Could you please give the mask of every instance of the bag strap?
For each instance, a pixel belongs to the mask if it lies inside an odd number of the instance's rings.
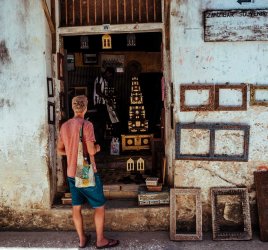
[[[82,128],[81,126],[79,134],[80,140],[80,142],[83,142],[83,129],[84,123],[83,121]]]
[[[84,123],[83,121],[82,128],[81,126],[79,134],[80,140],[81,144],[82,142],[83,153],[83,157],[85,157],[87,158],[88,163],[90,163],[90,159],[87,154],[86,157],[84,154],[85,151],[84,150],[83,135],[83,131]]]

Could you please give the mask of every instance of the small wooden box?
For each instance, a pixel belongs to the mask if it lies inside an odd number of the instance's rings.
[[[142,186],[139,190],[138,199],[138,203],[140,206],[149,205],[162,205],[169,204],[170,202],[170,194],[168,188],[162,190],[164,191],[160,192],[149,192],[143,187]]]
[[[122,151],[131,150],[146,150],[151,148],[151,141],[153,137],[153,134],[137,134],[133,135],[121,135],[122,143]]]

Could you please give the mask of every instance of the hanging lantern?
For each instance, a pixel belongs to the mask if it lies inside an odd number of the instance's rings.
[[[88,36],[80,36],[80,48],[83,49],[89,49],[89,43]]]
[[[135,34],[131,33],[127,35],[127,45],[128,47],[132,47],[136,46],[136,38]]]
[[[102,49],[111,49],[112,47],[112,43],[111,36],[108,34],[106,34],[102,36]]]

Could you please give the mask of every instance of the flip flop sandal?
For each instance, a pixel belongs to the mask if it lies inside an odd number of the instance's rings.
[[[119,240],[109,239],[107,244],[102,246],[96,246],[97,249],[102,249],[115,247],[115,246],[119,245],[120,241]]]
[[[81,248],[85,248],[90,241],[90,236],[86,236],[86,240],[84,245],[82,246],[79,245],[78,248],[80,249]]]

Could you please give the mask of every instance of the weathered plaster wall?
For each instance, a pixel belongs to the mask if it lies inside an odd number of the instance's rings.
[[[210,199],[209,188],[215,186],[235,186],[244,185],[248,187],[250,193],[251,203],[254,209],[255,197],[253,182],[253,172],[260,164],[268,164],[268,156],[266,153],[268,149],[268,111],[266,107],[254,106],[249,106],[249,86],[247,96],[248,96],[247,111],[234,111],[180,112],[180,84],[226,84],[224,83],[237,84],[243,83],[250,84],[267,84],[268,74],[268,41],[262,42],[216,42],[204,43],[204,37],[203,12],[207,10],[254,9],[268,8],[268,0],[256,0],[254,4],[239,5],[237,1],[203,0],[198,1],[194,0],[173,0],[171,6],[171,62],[172,79],[174,86],[175,105],[174,112],[175,122],[186,123],[190,122],[203,123],[228,123],[245,124],[250,125],[249,162],[225,162],[211,161],[175,160],[175,130],[169,132],[173,138],[173,151],[168,152],[169,160],[173,161],[175,186],[194,187],[202,187],[202,198],[204,213],[204,223],[208,225],[210,214]],[[193,146],[189,144],[189,148]]]
[[[44,13],[41,5],[41,1],[31,0],[25,0],[21,1],[13,0],[2,0],[0,11],[0,43],[5,45],[6,56],[0,59],[0,177],[1,186],[0,193],[0,210],[5,211],[16,211],[13,215],[13,219],[17,218],[15,214],[26,209],[42,209],[50,207],[50,194],[48,164],[49,164],[48,153],[47,97],[47,88],[46,77],[51,75],[50,62],[51,45],[49,44],[50,36]]]

